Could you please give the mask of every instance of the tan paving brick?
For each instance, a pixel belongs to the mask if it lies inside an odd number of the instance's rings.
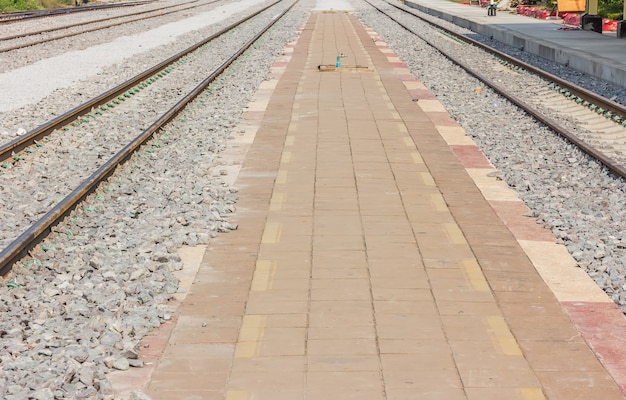
[[[433,315],[438,315],[437,306],[434,301],[374,301],[374,307],[376,314],[383,314],[387,313],[392,314],[410,314]]]
[[[371,298],[371,289],[368,287],[362,288],[349,286],[347,287],[325,288],[311,288],[311,301],[317,301],[342,300],[367,300]]]
[[[395,371],[384,370],[383,374],[385,382],[385,386],[387,390],[392,390],[395,388],[409,389],[419,392],[434,390],[445,388],[449,389],[454,388],[462,388],[463,386],[456,369],[450,369],[430,368],[426,366],[420,365],[408,371]]]
[[[500,311],[500,309],[496,303],[492,302],[472,302],[438,301],[437,304],[438,311],[441,316],[451,315],[455,316],[460,315],[497,315]]]
[[[383,370],[388,371],[410,371],[417,365],[427,365],[432,368],[437,369],[455,369],[455,361],[451,354],[433,353],[423,353],[419,354],[415,353],[410,353],[408,354],[381,354],[381,359]]]
[[[305,394],[301,391],[278,391],[266,390],[260,389],[262,390],[246,391],[241,391],[229,390],[226,394],[225,400],[246,400],[250,399],[259,400],[305,400]]]
[[[288,302],[282,301],[275,301],[269,300],[267,301],[257,301],[257,302],[248,304],[246,311],[249,314],[299,314],[306,313],[308,308],[308,301],[292,301]]]
[[[391,387],[386,390],[387,400],[463,400],[467,399],[464,390],[459,388],[422,388],[417,390],[413,388]]]
[[[305,360],[303,355],[290,355],[288,356],[265,356],[243,357],[238,357],[233,360],[232,371],[234,373],[241,371],[250,372],[284,371],[304,372],[305,368]]]
[[[523,350],[527,360],[538,371],[597,371],[603,369],[595,354],[581,341],[564,342],[558,341],[530,341],[520,341],[520,346]],[[562,354],[564,357],[555,357],[554,353]]]
[[[518,388],[539,387],[539,381],[533,372],[530,368],[512,369],[503,369],[499,367],[491,369],[487,369],[484,367],[478,367],[474,369],[464,370],[459,370],[464,387],[468,388],[471,387],[509,387]]]
[[[184,373],[197,374],[205,373],[208,371],[228,371],[230,368],[233,361],[230,356],[228,357],[217,358],[199,357],[170,357],[162,359],[159,363],[160,371],[167,373],[177,373],[186,374]]]
[[[380,354],[430,354],[448,356],[452,355],[449,344],[445,338],[429,338],[417,340],[413,339],[379,339]]]
[[[184,385],[184,382],[179,382],[175,380],[171,380],[171,385],[167,385],[165,388],[161,388],[149,391],[148,393],[153,400],[168,400],[174,398],[181,398],[197,400],[222,400],[224,395],[223,390],[215,391],[204,391],[182,390],[178,389],[174,390],[166,390],[166,388],[179,386],[180,385]]]
[[[307,374],[307,387],[309,391],[317,391],[328,390],[329,386],[340,392],[352,390],[358,388],[363,391],[375,391],[378,393],[383,393],[383,386],[382,377],[380,371],[309,371]]]
[[[234,349],[234,344],[230,343],[225,343],[218,342],[210,344],[173,344],[172,342],[164,352],[164,357],[192,357],[215,358],[228,357],[232,356]]]
[[[605,371],[599,372],[574,371],[570,372],[558,371],[544,372],[540,371],[536,373],[544,383],[545,391],[547,399],[555,399],[559,400],[572,399],[580,400],[588,398],[598,398],[610,400],[615,399],[622,399],[624,396],[615,385],[615,382],[607,375]]]
[[[540,388],[466,388],[467,400],[496,400],[504,398],[514,400],[542,400],[546,399]]]
[[[341,356],[368,355],[377,354],[378,352],[375,339],[353,338],[348,339],[313,339],[308,341],[307,353],[312,356],[322,356],[337,355]]]
[[[212,327],[207,329],[205,320],[198,318],[193,328],[186,329],[182,328],[177,328],[170,338],[170,343],[181,344],[223,343],[232,343],[236,342],[239,332],[239,326],[223,327]]]
[[[302,393],[304,390],[306,372],[282,371],[239,371],[235,374],[232,374],[229,380],[229,391],[266,392],[285,392],[294,391]]]
[[[307,331],[308,334],[307,339],[348,339],[353,338],[372,339],[376,339],[376,333],[374,325],[356,326],[352,326],[348,329],[342,326],[310,326]]]
[[[314,267],[311,272],[313,279],[363,279],[369,276],[367,268],[355,268],[343,267],[339,266],[339,267],[332,268]]]
[[[248,303],[248,308],[251,304],[254,305],[258,303],[281,302],[294,302],[307,301],[309,296],[308,291],[297,288],[288,288],[286,289],[273,289],[262,291],[251,291]]]
[[[350,399],[359,400],[380,400],[385,398],[382,390],[366,390],[344,389],[338,389],[336,390],[331,390],[327,389],[319,391],[311,391],[307,392],[307,399],[312,400],[323,400],[331,398],[334,396],[338,396],[338,398],[350,400]]]
[[[182,372],[167,372],[160,371],[159,376],[152,379],[150,390],[156,393],[163,391],[169,391],[176,386],[184,388],[183,391],[212,392],[214,393],[222,390],[229,376],[224,371],[216,373],[201,371],[196,373]]]
[[[392,288],[394,289],[386,288],[376,288],[372,290],[374,298],[374,300],[403,301],[433,301],[433,296],[430,289],[402,289]]]

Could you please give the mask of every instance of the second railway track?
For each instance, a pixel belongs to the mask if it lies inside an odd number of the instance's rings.
[[[13,23],[19,21],[37,19],[63,15],[73,14],[91,11],[97,11],[114,8],[131,7],[152,2],[155,0],[148,0],[146,1],[133,1],[108,4],[100,4],[71,7],[66,7],[54,9],[42,10],[36,10],[16,12],[0,13],[0,24],[4,24]]]
[[[247,20],[256,16],[266,10],[269,6],[228,26],[212,35],[149,68],[129,79],[76,107],[9,142],[0,145],[0,162],[8,160],[15,152],[20,152],[29,146],[36,145],[38,140],[41,140],[57,129],[69,129],[73,126],[78,127],[96,117],[109,109],[121,104],[132,97],[137,93],[168,74],[182,64],[187,64],[187,56],[200,49],[208,53],[196,57],[209,59],[214,58],[212,52],[218,52],[222,50],[212,42],[221,36],[232,32]],[[202,48],[210,45],[211,47]]]
[[[0,288],[0,304],[5,316],[0,323],[0,328],[4,333],[1,350],[4,368],[0,373],[0,393],[7,399],[52,395],[61,398],[114,398],[107,374],[117,361],[123,361],[147,332],[173,316],[167,301],[177,290],[178,281],[172,273],[183,265],[176,250],[185,245],[206,245],[210,237],[235,228],[228,217],[233,211],[237,193],[227,183],[227,173],[234,165],[219,155],[231,140],[243,134],[235,128],[253,93],[266,78],[275,56],[281,52],[288,40],[293,40],[307,13],[306,6],[295,5],[296,9],[279,19],[274,18],[291,3],[283,3],[268,18],[251,21],[258,29],[271,21],[276,22],[269,36],[265,35],[208,89],[124,164],[62,222],[54,227],[44,241],[30,250],[29,255],[15,264],[12,273],[5,277]],[[125,102],[116,112],[127,107],[128,121],[147,127],[151,123],[138,113],[138,105],[127,106]],[[1,218],[7,230],[12,230],[4,195],[12,188],[1,184],[0,189]],[[59,185],[51,182],[41,184],[36,202],[45,203]],[[68,147],[68,163],[80,158],[78,148]],[[37,203],[30,202],[22,206],[30,213]],[[104,113],[103,119],[112,118],[113,113]],[[51,170],[47,180],[54,180]],[[15,209],[23,205],[11,203]],[[236,33],[245,36],[242,29]]]
[[[113,16],[96,19],[50,28],[26,32],[0,37],[0,53],[4,53],[33,46],[102,30],[117,27],[122,25],[140,21],[145,21],[152,18],[162,17],[170,14],[179,13],[196,8],[212,4],[217,0],[207,1],[193,0],[185,3],[170,5]]]
[[[12,263],[34,245],[32,241],[40,238],[81,199],[93,190],[100,181],[109,176],[119,163],[128,157],[166,123],[172,119],[243,51],[256,39],[255,31],[259,23],[247,22],[251,17],[269,21],[262,32],[270,28],[276,21],[276,7],[283,3],[275,2],[165,61],[106,93],[2,147],[0,152],[4,171],[0,175],[0,185],[9,189],[3,196],[3,203],[13,210],[11,224],[17,233],[29,221],[34,224],[17,239],[5,234],[0,243],[13,242],[0,252],[0,269],[6,272]],[[56,193],[37,192],[38,181],[52,178],[58,181]],[[232,35],[235,30],[242,48],[236,51],[218,40],[224,35]],[[27,200],[43,196],[46,200],[36,207],[20,208]],[[172,79],[179,83],[162,91],[157,88],[161,80]],[[30,176],[26,186],[21,187],[13,177],[16,173]],[[53,203],[64,197],[60,204],[50,208]],[[231,45],[237,42],[232,40],[226,42]]]
[[[560,135],[600,162],[619,177],[626,178],[626,145],[626,107],[551,74],[465,36],[435,25],[439,29],[457,40],[444,45],[445,41],[434,41],[422,33],[416,33],[411,28],[393,16],[400,12],[413,15],[411,11],[397,5],[385,3],[387,10],[369,3],[397,23],[431,45],[456,64]],[[480,63],[464,61],[466,52],[483,51],[484,49],[495,58],[483,57]],[[569,122],[569,128],[564,125]]]

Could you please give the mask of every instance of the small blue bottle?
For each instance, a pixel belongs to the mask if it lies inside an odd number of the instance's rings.
[[[339,55],[337,55],[336,60],[336,68],[340,68],[341,64],[341,61],[340,60],[341,56]]]

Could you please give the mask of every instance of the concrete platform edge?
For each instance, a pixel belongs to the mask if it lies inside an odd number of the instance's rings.
[[[508,28],[503,24],[483,24],[468,18],[453,14],[443,9],[434,8],[431,3],[425,4],[416,0],[404,2],[406,6],[434,16],[471,30],[477,33],[514,47],[518,48],[524,51],[570,67],[574,69],[622,86],[626,86],[626,65],[607,59],[596,54],[586,53],[579,50],[569,48],[552,41],[529,36],[517,31]],[[604,39],[595,32],[583,31],[566,31],[573,38],[569,40],[575,40],[574,34],[582,39],[589,37],[599,40]],[[538,23],[553,24],[557,30],[557,24],[553,22],[534,20]],[[616,39],[605,37],[607,41]]]

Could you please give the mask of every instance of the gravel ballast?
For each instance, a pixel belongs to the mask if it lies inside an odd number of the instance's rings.
[[[26,229],[40,218],[55,204],[61,200],[105,162],[178,102],[183,94],[191,91],[235,52],[263,26],[270,22],[275,13],[268,11],[245,23],[234,32],[227,33],[183,58],[168,69],[168,73],[155,75],[158,79],[143,88],[132,91],[133,95],[120,96],[124,101],[109,102],[106,110],[98,109],[81,118],[79,124],[75,122],[40,141],[35,152],[22,154],[22,160],[16,163],[7,163],[4,174],[0,174],[0,186],[12,189],[1,192],[11,214],[7,221],[11,229],[0,232],[0,248],[4,248],[16,238],[18,233]],[[54,191],[45,190],[37,183],[48,180],[53,175],[57,183]],[[57,82],[61,84],[66,82],[61,76]],[[28,179],[15,179],[17,175]],[[160,36],[161,32],[156,32],[155,36]],[[33,205],[32,199],[38,200]]]
[[[241,115],[260,83],[267,78],[272,62],[295,35],[310,10],[301,4],[273,29],[254,50],[241,57],[226,78],[206,92],[102,185],[21,262],[17,263],[0,288],[0,308],[2,312],[0,350],[0,399],[113,399],[113,389],[107,378],[108,371],[142,367],[137,355],[139,341],[148,332],[171,318],[173,313],[168,301],[179,288],[173,272],[183,267],[176,250],[185,245],[205,244],[214,236],[238,228],[228,217],[235,211],[237,192],[225,183],[219,153],[226,148]],[[117,85],[122,75],[135,74],[170,54],[177,52],[240,18],[232,13],[220,26],[211,26],[179,36],[176,41],[148,52],[132,54],[132,68],[118,64],[106,68],[98,75],[98,89],[93,88],[92,77],[61,88],[41,101],[11,112],[11,118],[26,124],[39,123],[49,117],[48,106],[64,110],[59,103],[79,92],[90,98],[102,88]],[[59,184],[52,179],[38,179],[39,200],[45,202],[48,193],[57,193]],[[0,199],[11,191],[11,186],[6,182],[0,186]],[[2,201],[2,219],[13,214],[3,210],[15,204]],[[68,142],[68,154],[81,151]],[[93,135],[106,133],[107,121],[103,125]],[[255,22],[258,29],[268,23],[266,18]],[[233,11],[242,10],[240,3],[231,4]],[[266,3],[249,2],[256,10]],[[123,118],[125,105],[115,110]],[[129,114],[141,119],[144,114],[133,114],[131,105]],[[0,174],[10,174],[5,168]]]

